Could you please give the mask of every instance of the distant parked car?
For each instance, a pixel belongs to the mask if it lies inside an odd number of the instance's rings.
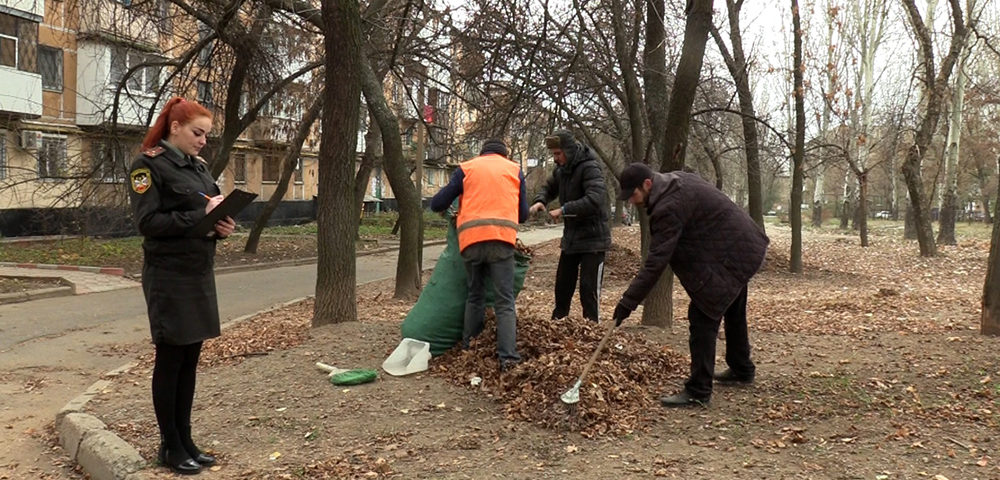
[[[892,215],[890,211],[888,211],[882,210],[884,211],[880,211],[875,214],[875,218],[882,219],[891,219]]]

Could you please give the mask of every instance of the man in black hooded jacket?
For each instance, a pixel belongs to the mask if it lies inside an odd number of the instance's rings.
[[[540,212],[555,198],[559,199],[560,207],[548,212],[552,219],[564,218],[564,231],[561,242],[561,253],[556,273],[555,292],[555,307],[552,314],[553,319],[568,316],[578,274],[580,281],[580,296],[584,317],[594,322],[598,321],[598,309],[605,253],[611,246],[611,235],[609,225],[608,201],[603,172],[592,149],[588,146],[575,140],[572,132],[560,130],[546,138],[546,143],[557,165],[552,175],[534,199],[530,213]]]

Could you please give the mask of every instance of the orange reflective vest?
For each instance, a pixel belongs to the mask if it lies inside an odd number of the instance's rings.
[[[489,154],[476,157],[461,164],[464,175],[463,188],[459,203],[459,211],[457,219],[457,228],[460,250],[479,242],[497,240],[514,245],[516,241],[518,221],[520,183],[520,170],[518,165],[498,154]]]

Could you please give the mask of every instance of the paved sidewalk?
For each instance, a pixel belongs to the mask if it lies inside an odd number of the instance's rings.
[[[62,278],[72,286],[72,293],[79,295],[134,287],[140,284],[135,281],[124,277],[119,273],[100,273],[101,268],[97,267],[97,272],[87,271],[80,269],[86,267],[78,267],[74,269],[52,265],[32,267],[22,267],[5,264],[0,266],[0,277]]]

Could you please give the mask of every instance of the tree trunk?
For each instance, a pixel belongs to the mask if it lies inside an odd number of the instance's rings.
[[[812,226],[816,228],[821,228],[823,220],[823,198],[824,188],[825,166],[820,166],[817,171],[814,181],[812,220]]]
[[[799,273],[803,272],[802,257],[802,222],[801,207],[803,196],[803,179],[805,140],[805,120],[804,101],[802,35],[798,0],[791,0],[794,46],[793,65],[795,115],[795,142],[793,156],[793,168],[789,210],[792,235],[790,258],[790,272]]]
[[[355,178],[355,190],[354,195],[356,211],[361,212],[364,207],[364,199],[373,168],[380,162],[381,155],[381,135],[376,122],[372,121],[365,134],[365,141],[366,147]],[[357,232],[355,237],[358,238]]]
[[[981,334],[995,336],[1000,335],[1000,222],[994,222],[992,230],[990,254],[988,259],[986,276],[983,293],[981,313]],[[997,209],[994,216],[1000,215],[1000,199],[996,203]]]
[[[861,245],[863,247],[869,246],[868,225],[868,206],[867,202],[868,190],[868,177],[867,173],[863,173],[858,176],[859,186],[859,197],[857,219]]]
[[[749,71],[742,43],[739,18],[743,0],[726,0],[729,20],[729,34],[733,52],[730,53],[717,30],[713,26],[712,34],[722,54],[728,69],[735,82],[741,113],[741,121],[744,138],[744,148],[747,166],[748,212],[752,219],[764,228],[761,186],[759,145],[756,118],[753,102],[753,96],[749,81]]]
[[[655,170],[668,161],[665,145],[666,120],[669,103],[666,70],[664,14],[665,14],[665,0],[646,0],[646,27],[645,46],[643,54],[643,78],[645,85],[646,114],[648,118],[650,140],[656,155],[655,159],[649,162]]]
[[[917,238],[916,229],[913,211],[909,202],[906,207],[904,218],[904,240],[916,240]]]
[[[354,236],[358,226],[358,217],[353,208],[344,208],[353,204],[354,181],[358,120],[360,105],[360,72],[361,46],[360,19],[357,2],[349,0],[322,0],[322,16],[326,27],[324,41],[326,62],[325,75],[326,89],[322,119],[322,132],[319,163],[319,192],[317,210],[318,238],[318,259],[313,326],[357,320],[355,247]]]
[[[957,195],[958,169],[962,121],[962,114],[964,106],[964,94],[966,82],[966,76],[964,70],[965,56],[960,56],[957,62],[955,87],[952,93],[952,104],[950,110],[950,120],[948,124],[947,157],[945,171],[945,186],[943,194],[943,200],[939,220],[938,244],[956,245],[955,230],[955,225],[957,210]]]
[[[690,125],[691,112],[699,80],[708,36],[712,23],[712,0],[689,0],[684,40],[670,99],[665,125],[669,126],[664,132],[664,153],[668,157],[659,168],[661,172],[680,170],[684,164],[684,153]],[[642,325],[672,326],[673,312],[672,295],[673,275],[671,270],[667,268],[644,301]],[[647,242],[643,242],[645,251]]]
[[[925,198],[921,168],[922,161],[931,143],[939,121],[946,85],[967,37],[967,29],[965,25],[959,0],[949,0],[952,13],[953,33],[948,54],[942,59],[940,71],[934,72],[934,61],[933,44],[929,29],[924,23],[913,0],[903,0],[903,5],[919,46],[923,83],[920,119],[913,143],[908,149],[902,168],[910,198],[911,207],[921,256],[933,256],[937,253],[928,208],[930,204]]]
[[[319,116],[326,93],[322,92],[315,99],[306,112],[292,142],[291,147],[282,162],[280,179],[275,190],[255,221],[244,249],[245,252],[256,253],[261,233],[266,226],[270,217],[280,203],[288,189],[289,182],[295,170],[303,144],[310,132],[313,124]]]
[[[620,68],[627,112],[627,117],[629,128],[629,150],[625,156],[635,162],[642,158],[644,141],[643,115],[644,117],[642,91],[639,82],[635,64],[636,53],[633,47],[633,43],[627,34],[623,20],[620,15],[614,15],[612,20],[615,55]],[[619,0],[615,0],[612,5],[616,10],[622,12],[626,10]]]
[[[397,200],[399,209],[400,242],[396,273],[394,298],[416,298],[419,293],[421,272],[418,267],[419,260],[419,231],[422,212],[420,195],[417,191],[404,160],[398,121],[387,105],[382,85],[378,80],[366,56],[361,62],[361,86],[370,112],[379,126],[381,132],[384,157],[383,162],[385,172]]]

